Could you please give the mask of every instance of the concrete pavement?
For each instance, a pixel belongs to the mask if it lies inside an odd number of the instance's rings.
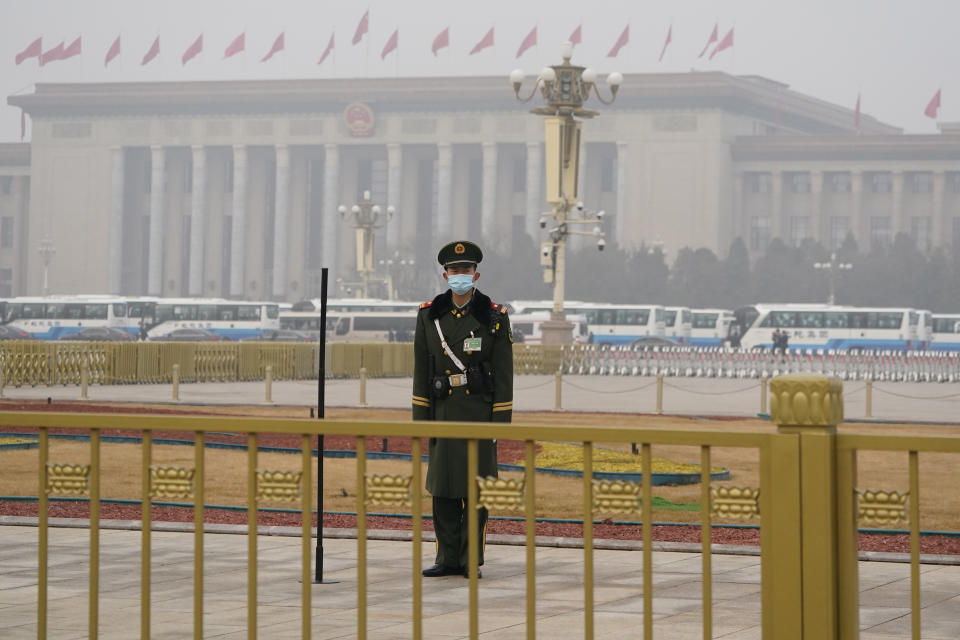
[[[246,638],[246,535],[205,534],[204,638]],[[407,541],[368,541],[368,638],[392,640],[412,637],[411,545]],[[152,536],[152,638],[182,638],[192,636],[192,533],[154,532]],[[125,639],[139,636],[140,532],[104,529],[101,534],[100,638]],[[50,528],[49,638],[87,638],[88,529]],[[642,554],[634,550],[596,550],[595,555],[595,638],[641,637],[643,621]],[[259,636],[272,639],[300,637],[299,537],[272,535],[259,537]],[[700,553],[653,552],[653,610],[656,639],[702,639]],[[554,639],[583,638],[582,549],[539,547],[537,551],[537,637]],[[37,528],[0,525],[0,635],[9,640],[36,638]],[[525,548],[489,544],[479,592],[479,637],[501,640],[525,637]],[[757,556],[713,555],[713,636],[739,640],[760,639],[760,560]],[[312,586],[312,637],[325,639],[357,637],[356,541],[345,539],[324,539],[325,576],[341,583]],[[860,562],[861,640],[885,640],[910,636],[909,564]],[[960,638],[960,566],[921,566],[923,639],[941,640]],[[466,638],[468,633],[468,581],[458,576],[423,580],[423,626],[425,638]],[[424,544],[423,566],[432,563],[433,544]]]

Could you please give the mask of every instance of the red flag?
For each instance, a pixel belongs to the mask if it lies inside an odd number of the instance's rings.
[[[939,109],[941,105],[941,89],[938,89],[925,108],[924,113],[927,117],[934,119],[936,118]]]
[[[147,64],[153,60],[159,54],[160,48],[159,35],[153,43],[148,51],[142,59],[141,64],[142,66]]]
[[[285,35],[282,31],[277,37],[268,53],[261,59],[261,62],[266,62],[271,58],[277,53],[285,49]]]
[[[245,50],[245,33],[240,33],[230,44],[226,49],[224,55],[224,59],[231,57]]]
[[[521,43],[516,54],[516,58],[520,58],[526,50],[537,44],[537,28],[535,25],[532,30],[528,34]]]
[[[433,41],[431,49],[434,56],[436,56],[439,49],[449,47],[449,27],[447,27],[438,34]]]
[[[106,66],[115,58],[120,54],[121,46],[121,37],[119,34],[109,49],[105,57],[104,66]]]
[[[381,59],[385,59],[386,56],[391,52],[397,49],[398,45],[398,29],[395,30],[386,43],[381,53]]]
[[[22,51],[16,55],[15,60],[16,64],[20,65],[24,60],[35,57],[39,59],[42,54],[42,38],[38,38],[32,42]]]
[[[63,60],[82,54],[82,47],[81,36],[78,36],[71,44],[64,49],[60,59]]]
[[[705,54],[709,48],[711,44],[717,42],[718,38],[718,23],[715,23],[712,31],[702,51],[698,56],[698,58],[702,58]]]
[[[21,141],[25,140],[26,128],[26,120],[25,111],[21,110]]]
[[[616,57],[618,54],[620,49],[624,46],[629,42],[629,23],[623,31],[607,55],[607,57]]]
[[[672,25],[670,25],[669,29],[659,57],[658,62],[662,61],[663,57],[668,46],[672,40]]]
[[[494,42],[494,27],[492,27],[486,34],[472,49],[469,55],[473,55],[481,51],[486,48],[493,46]]]
[[[854,121],[854,125],[859,132],[860,128],[861,104],[860,93],[858,93],[855,108]]]
[[[203,48],[203,34],[201,33],[195,41],[187,48],[182,57],[182,65],[184,65],[200,53]]]
[[[40,57],[40,67],[50,62],[59,60],[62,58],[64,50],[64,42],[61,42],[55,47],[43,53]]]
[[[734,28],[731,28],[710,54],[709,59],[713,59],[716,54],[724,50],[732,47],[734,43]]]
[[[323,63],[328,56],[334,49],[334,38],[335,32],[333,32],[327,46],[319,60],[317,64],[319,65]]]
[[[361,41],[364,35],[368,32],[369,20],[369,9],[362,17],[357,26],[352,40],[352,44],[355,45]]]
[[[574,45],[581,44],[582,40],[582,25],[578,25],[578,26],[571,34],[569,40],[573,46]]]

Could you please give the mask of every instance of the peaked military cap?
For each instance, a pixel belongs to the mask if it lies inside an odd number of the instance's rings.
[[[441,248],[438,254],[438,261],[444,268],[455,265],[475,265],[481,262],[483,257],[481,249],[474,243],[467,241],[456,241],[447,244]]]

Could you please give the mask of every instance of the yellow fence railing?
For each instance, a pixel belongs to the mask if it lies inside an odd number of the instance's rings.
[[[749,432],[649,429],[569,424],[533,425],[488,423],[388,422],[102,414],[4,413],[6,425],[38,428],[39,445],[37,473],[39,505],[37,620],[39,638],[46,638],[48,614],[58,603],[47,599],[50,553],[47,512],[50,495],[82,495],[90,497],[89,637],[96,637],[99,629],[99,500],[101,496],[100,432],[105,429],[125,429],[142,434],[141,480],[143,503],[141,582],[141,637],[150,637],[151,499],[191,499],[194,504],[194,547],[193,634],[203,637],[204,585],[204,437],[214,431],[247,435],[247,507],[248,513],[247,638],[257,634],[257,502],[287,498],[299,506],[302,522],[302,638],[311,635],[311,563],[312,438],[319,434],[356,436],[357,518],[357,638],[367,638],[366,512],[391,504],[413,506],[410,574],[412,638],[421,638],[423,630],[421,484],[421,444],[428,438],[457,437],[468,441],[467,474],[476,478],[479,439],[508,439],[525,441],[524,473],[520,479],[498,484],[479,477],[469,484],[469,636],[476,639],[479,629],[477,506],[520,510],[526,522],[526,638],[536,638],[537,557],[533,554],[536,512],[534,449],[537,440],[563,440],[583,444],[583,563],[582,568],[584,637],[594,636],[593,520],[606,514],[640,514],[643,570],[636,587],[643,597],[643,637],[653,638],[655,585],[652,549],[652,447],[665,444],[698,447],[701,462],[700,515],[702,546],[702,623],[704,639],[713,635],[711,525],[718,516],[755,518],[760,524],[762,638],[780,640],[833,640],[858,638],[858,595],[857,528],[865,497],[856,491],[856,453],[863,449],[909,451],[910,491],[907,507],[913,546],[913,638],[919,638],[920,612],[918,454],[930,451],[960,453],[960,438],[838,435],[835,427],[842,421],[842,387],[839,381],[817,376],[782,376],[771,381],[771,413],[777,432]],[[636,483],[593,479],[593,443],[639,443],[642,480]],[[723,487],[711,480],[711,456],[717,446],[756,450],[759,462],[759,487]],[[413,437],[409,474],[385,475],[368,472],[365,439],[370,436]],[[158,467],[151,451],[152,434],[159,431],[193,432],[196,443],[192,468]],[[258,436],[276,433],[299,434],[301,455],[294,469],[260,470],[257,451]],[[50,458],[49,430],[66,428],[90,433],[89,464]],[[215,349],[205,367],[229,367],[230,357],[218,362]],[[344,349],[339,357],[362,358],[362,349]]]

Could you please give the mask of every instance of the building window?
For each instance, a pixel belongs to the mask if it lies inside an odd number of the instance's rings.
[[[838,249],[843,243],[850,229],[849,218],[844,216],[835,216],[830,218],[830,245],[831,249]]]
[[[805,238],[810,237],[810,218],[807,216],[792,216],[789,221],[789,238],[792,245],[799,246]]]
[[[611,193],[614,191],[616,170],[615,165],[615,158],[611,155],[602,156],[601,163],[601,190],[606,193]]]
[[[795,173],[791,175],[790,185],[791,183],[791,189],[793,193],[809,193],[811,190],[811,177],[809,173]]]
[[[892,188],[892,176],[888,171],[883,173],[875,173],[871,175],[870,184],[870,188],[873,193],[890,193]]]
[[[765,250],[770,242],[771,221],[769,217],[763,217],[755,216],[750,218],[750,250]]]
[[[749,178],[751,191],[754,193],[769,193],[771,189],[772,177],[770,173],[764,173],[756,172],[748,174]]]
[[[9,216],[0,217],[0,248],[12,248],[14,245],[14,218]]]
[[[933,177],[932,173],[926,172],[919,172],[911,175],[911,186],[913,193],[923,194],[932,193],[933,189]]]
[[[931,250],[931,217],[919,216],[911,218],[911,234],[915,242],[918,249],[925,252]]]
[[[851,190],[851,176],[848,172],[832,173],[831,175],[830,184],[832,193],[849,193]]]
[[[870,218],[870,242],[873,249],[884,247],[889,245],[891,238],[891,221],[889,217],[885,216],[875,216]]]

